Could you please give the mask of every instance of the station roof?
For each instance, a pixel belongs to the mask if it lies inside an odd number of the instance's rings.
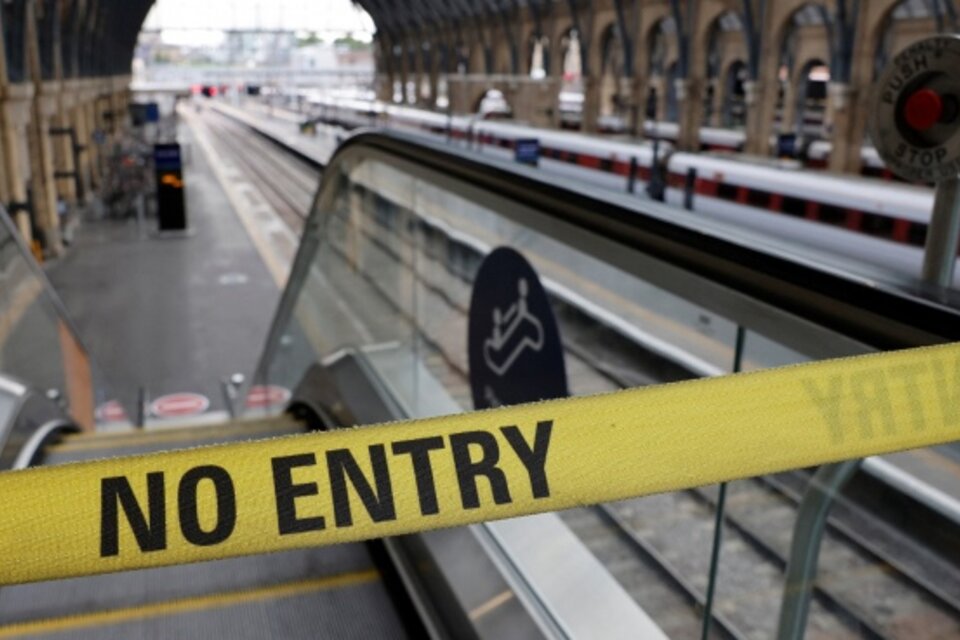
[[[62,63],[63,76],[67,78],[127,74],[140,30],[155,0],[5,0],[0,4],[9,80],[15,82],[24,80],[28,75],[23,33],[27,33],[26,22],[32,15],[37,21],[44,78],[56,77],[57,64]],[[557,0],[352,0],[369,13],[379,32],[389,37],[429,32],[445,26],[469,27],[479,21],[508,19],[525,7],[535,12],[546,11]]]
[[[23,81],[28,75],[24,36],[27,31],[25,22],[33,16],[37,21],[44,78],[55,78],[58,49],[64,78],[127,74],[140,30],[155,0],[4,0],[0,5],[9,80],[13,82]],[[422,32],[450,24],[461,25],[471,21],[499,17],[527,6],[539,8],[548,4],[550,0],[353,0],[369,13],[380,32],[389,36]]]
[[[28,20],[36,20],[42,72],[45,79],[54,78],[58,64],[62,66],[63,76],[68,78],[128,74],[133,53],[140,29],[154,0],[6,0],[0,4],[8,77],[10,82],[18,82],[27,78],[26,34]]]
[[[534,10],[545,8],[552,0],[353,0],[369,13],[379,31],[391,35],[435,29],[448,24],[462,24],[466,22],[504,16],[516,13],[521,7],[529,7]]]

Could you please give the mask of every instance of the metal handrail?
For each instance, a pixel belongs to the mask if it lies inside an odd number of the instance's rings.
[[[5,206],[0,202],[0,233],[5,233],[21,255],[29,269],[32,276],[36,277],[42,286],[46,300],[53,308],[59,319],[70,333],[75,342],[87,358],[91,357],[89,351],[81,340],[79,331],[42,267],[34,260],[32,252],[26,244],[19,230],[15,225]]]
[[[44,448],[64,435],[80,433],[81,431],[74,423],[64,419],[57,419],[46,423],[36,429],[20,450],[11,468],[15,470],[24,469],[36,464],[43,454]]]
[[[960,292],[928,288],[915,281],[888,284],[880,273],[874,278],[842,272],[813,257],[805,256],[746,232],[724,228],[706,219],[679,216],[677,209],[588,187],[559,185],[535,170],[467,152],[404,133],[378,131],[361,131],[343,142],[328,163],[303,232],[303,237],[254,379],[260,379],[278,344],[319,244],[319,235],[337,187],[337,179],[348,166],[371,157],[405,165],[423,175],[455,182],[477,194],[496,194],[496,200],[513,204],[507,211],[522,223],[530,221],[529,211],[539,212],[550,220],[550,229],[539,228],[547,235],[556,234],[562,223],[569,230],[562,239],[596,257],[637,275],[688,299],[693,290],[681,291],[682,283],[697,285],[697,303],[742,325],[772,335],[778,331],[785,337],[815,327],[827,330],[804,341],[803,350],[813,357],[848,355],[864,351],[913,347],[960,339]],[[588,238],[601,238],[606,245],[619,249],[622,258],[618,264],[613,253],[589,245]],[[644,270],[650,263],[636,260],[641,255],[674,270]],[[702,283],[712,283],[713,289],[705,290]],[[790,320],[788,327],[781,325],[784,317]],[[841,335],[847,344],[835,342]],[[828,334],[830,339],[816,350]]]

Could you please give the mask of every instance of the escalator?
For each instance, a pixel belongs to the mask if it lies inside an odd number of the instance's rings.
[[[609,577],[603,577],[600,564],[552,517],[532,521],[513,534],[471,527],[323,548],[313,548],[175,566],[0,587],[0,637],[211,637],[252,638],[275,637],[400,638],[561,637],[564,628],[607,629],[606,637],[628,636],[651,622]],[[260,366],[286,371],[293,398],[280,413],[248,408],[245,415],[218,423],[154,420],[142,427],[96,424],[95,405],[111,397],[108,378],[97,368],[48,282],[2,213],[0,269],[10,287],[0,291],[0,315],[15,330],[0,336],[0,419],[0,470],[118,459],[116,474],[124,474],[124,460],[134,456],[235,442],[287,437],[311,431],[390,421],[414,415],[416,410],[457,411],[443,388],[418,383],[419,399],[411,405],[409,367],[421,367],[402,346],[389,341],[355,348],[346,344],[326,355],[296,349],[295,339],[318,334],[293,328],[280,340],[279,359],[274,346],[265,347]],[[601,604],[585,614],[551,603],[554,596],[532,587],[516,568],[524,563],[517,540],[531,535],[552,539],[578,588],[560,590],[565,602],[576,602],[589,594]],[[133,495],[114,495],[118,536],[127,544],[140,544],[139,532],[176,524],[155,522],[147,488],[132,482]],[[294,277],[286,297],[298,298],[307,283]],[[322,329],[336,342],[338,331],[350,329],[350,321]],[[166,488],[166,509],[179,508],[177,492]],[[287,320],[281,308],[272,335]],[[197,484],[198,500],[203,500],[204,486]],[[245,411],[232,406],[231,416]],[[211,523],[196,522],[201,531]]]

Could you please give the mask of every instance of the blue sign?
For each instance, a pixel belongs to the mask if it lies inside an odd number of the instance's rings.
[[[568,390],[563,349],[554,315],[547,296],[534,269],[522,255],[513,249],[501,247],[489,254],[481,265],[474,282],[468,321],[468,349],[470,378],[474,407],[479,409],[568,396]]]
[[[796,158],[799,153],[799,142],[797,134],[793,133],[786,133],[784,134],[780,134],[777,139],[777,156],[782,158],[783,157]]]
[[[519,163],[526,164],[534,166],[538,166],[540,155],[540,144],[538,139],[517,139],[514,144],[515,156],[515,161]]]
[[[181,148],[178,143],[168,143],[164,144],[154,144],[154,160],[156,171],[179,171],[182,169]]]
[[[146,122],[159,122],[160,118],[160,113],[158,104],[156,102],[146,103]]]

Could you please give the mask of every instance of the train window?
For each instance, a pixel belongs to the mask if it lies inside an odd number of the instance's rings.
[[[747,202],[749,205],[761,208],[768,208],[770,201],[770,193],[762,190],[748,189]]]
[[[802,199],[784,195],[781,209],[783,213],[793,216],[802,217],[805,215],[806,206],[806,202]]]
[[[892,237],[895,222],[893,218],[877,215],[865,214],[863,217],[862,230],[872,235],[887,237]]]
[[[727,183],[719,183],[717,190],[717,197],[726,200],[736,200],[737,197],[738,187]]]
[[[846,210],[837,206],[826,204],[821,204],[819,208],[819,220],[822,222],[833,225],[842,226],[846,223]]]

